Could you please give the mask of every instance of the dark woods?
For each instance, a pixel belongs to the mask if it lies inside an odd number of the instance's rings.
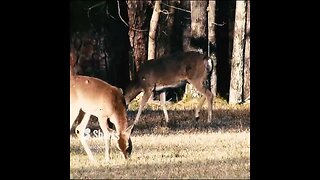
[[[97,77],[104,80],[113,85],[124,89],[129,83],[136,73],[137,66],[147,60],[147,45],[150,21],[153,10],[154,1],[119,1],[114,0],[108,1],[95,1],[70,1],[70,45],[75,51],[77,55],[76,61],[78,74]],[[208,38],[194,38],[190,33],[191,15],[190,10],[191,8],[190,1],[167,1],[163,0],[161,3],[161,11],[159,21],[157,26],[156,43],[156,58],[157,58],[180,51],[192,50],[200,50],[205,54],[208,50]],[[230,80],[230,60],[232,53],[233,34],[235,14],[235,1],[216,0],[215,21],[218,25],[215,26],[215,32],[216,42],[209,44],[211,53],[214,52],[217,58],[217,94],[228,99]],[[180,100],[184,92],[184,88],[180,89],[169,91],[167,96],[174,101]]]

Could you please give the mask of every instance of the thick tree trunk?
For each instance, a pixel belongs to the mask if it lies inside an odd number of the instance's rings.
[[[182,14],[183,14],[182,23],[183,39],[182,40],[183,51],[188,51],[192,49],[191,46],[191,14],[186,12],[178,12]],[[181,4],[182,8],[188,10],[190,10],[190,1],[182,1]]]
[[[157,29],[156,42],[156,59],[170,54],[182,50],[182,32],[184,23],[181,22],[182,14],[183,16],[184,11],[174,10],[176,9],[172,7],[177,7],[181,8],[180,3],[183,2],[176,0],[162,0],[163,4],[161,6],[161,11],[158,25]],[[166,91],[166,99],[171,99],[173,102],[181,100],[185,91],[185,86],[178,88],[170,89]],[[155,93],[154,99],[160,99],[159,93]],[[189,15],[189,22],[190,20],[190,13],[185,13]],[[189,25],[190,27],[190,22]]]
[[[174,16],[175,11],[174,8],[162,5],[161,8],[164,11],[169,13],[167,14],[162,13],[159,20],[157,34],[156,41],[157,41],[156,45],[157,47],[156,58],[158,58],[171,53],[171,49],[174,44],[171,43],[172,35],[173,28]],[[163,3],[168,4],[174,6],[174,5],[176,1],[171,0],[167,0],[161,2],[165,2]]]
[[[173,34],[173,29],[175,17],[175,9],[171,7],[168,7],[168,11],[169,13],[166,18],[167,19],[166,26],[167,41],[166,45],[166,49],[167,49],[165,54],[167,54],[171,53],[173,49],[175,49],[176,48],[172,46],[174,46],[176,42],[171,40],[174,38],[172,36],[174,35],[175,37],[175,34]],[[176,2],[176,0],[168,0],[168,4],[172,6],[175,6]]]
[[[130,28],[129,30],[129,34],[130,44],[133,50],[132,55],[133,53],[133,59],[134,63],[130,63],[130,78],[132,79],[135,73],[135,72],[139,70],[141,64],[147,60],[147,48],[148,32],[147,27],[148,29],[148,21],[146,13],[147,7],[147,1],[127,1],[128,7],[128,13],[129,23],[128,23]]]
[[[97,41],[99,45],[99,54],[98,58],[102,62],[101,67],[105,67],[107,70],[105,74],[105,78],[109,83],[118,87],[122,88],[126,87],[129,81],[129,73],[128,69],[129,59],[129,51],[130,45],[128,35],[128,29],[125,24],[121,21],[120,17],[124,19],[124,22],[128,20],[126,3],[123,1],[119,1],[119,7],[117,1],[107,1],[106,8],[104,12],[100,12],[104,15],[104,28],[100,32],[105,35],[101,39]],[[120,8],[120,16],[118,14],[119,13],[118,8]],[[109,15],[105,16],[106,11]],[[123,71],[119,71],[120,68]]]
[[[228,18],[227,22],[228,30],[227,35],[228,33],[228,59],[230,64],[231,64],[232,54],[233,53],[234,39],[235,21],[235,15],[236,1],[228,1],[228,15],[227,13]]]
[[[207,15],[207,10],[208,2],[206,1],[190,1],[191,9],[191,33],[194,38],[205,38],[207,33],[206,33]]]
[[[206,1],[190,1],[191,17],[191,38],[190,40],[191,50],[199,50],[203,52],[207,51],[207,10],[208,2]],[[199,97],[200,95],[195,89],[194,87],[189,84],[187,84],[187,93],[190,92],[197,92],[197,93],[194,93],[190,96],[195,97]]]
[[[247,3],[246,27],[245,42],[245,54],[244,71],[244,77],[243,100],[247,99],[250,95],[250,0],[248,0]]]
[[[203,53],[207,51],[207,10],[208,2],[206,1],[190,1],[191,9],[191,45],[193,50],[199,50]]]
[[[160,4],[161,0],[157,0],[159,1],[155,1],[155,3],[154,7],[153,12],[150,23],[149,35],[148,46],[148,60],[153,59],[155,59],[156,51],[156,41],[155,43],[157,29],[160,13]]]
[[[210,43],[208,46],[208,56],[212,56],[210,55],[216,52],[213,52],[213,49],[210,49],[210,44],[212,45],[215,46],[216,44],[215,25],[215,16],[216,2],[214,1],[209,1],[208,10],[208,43]],[[217,93],[217,79],[216,66],[217,62],[216,55],[212,55],[213,65],[213,67],[211,77],[211,91],[216,97]]]
[[[245,32],[246,10],[246,2],[244,1],[236,1],[235,23],[234,37],[234,41],[231,66],[231,78],[230,85],[229,100],[229,104],[233,104],[240,103],[242,100],[243,78],[243,65],[244,57],[243,59],[244,51],[244,36]]]

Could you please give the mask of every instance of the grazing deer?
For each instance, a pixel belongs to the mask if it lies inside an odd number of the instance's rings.
[[[72,67],[70,65],[70,131],[81,109],[85,114],[82,121],[76,128],[76,133],[90,160],[96,162],[85,140],[84,132],[91,115],[93,115],[97,117],[101,128],[104,134],[105,146],[105,158],[108,162],[110,159],[110,141],[113,136],[117,141],[117,148],[121,151],[124,158],[126,159],[130,156],[132,149],[132,143],[130,137],[134,123],[128,127],[126,107],[123,95],[121,90],[99,79],[92,77],[76,75],[75,74]],[[108,117],[114,125],[116,130],[109,128],[107,121]],[[71,54],[71,53],[69,58],[73,58]]]
[[[163,91],[160,95],[160,100],[167,124],[169,121],[168,114],[165,105],[165,89],[178,87],[188,82],[192,84],[198,91],[204,95],[201,98],[195,112],[195,117],[199,119],[199,112],[206,98],[208,103],[208,117],[207,121],[211,123],[212,115],[212,107],[213,95],[209,88],[210,76],[212,69],[212,60],[206,56],[200,53],[191,51],[191,52],[176,53],[172,55],[159,58],[154,60],[150,60],[141,65],[139,72],[137,72],[137,76],[130,82],[124,93],[125,97],[126,105],[128,105],[140,92],[144,92],[134,124],[138,122],[142,110],[150,97],[154,91]]]

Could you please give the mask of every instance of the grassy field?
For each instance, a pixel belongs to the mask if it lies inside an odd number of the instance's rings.
[[[194,101],[181,102],[173,104],[168,103],[170,123],[167,127],[164,122],[164,116],[158,102],[150,103],[143,112],[140,121],[136,126],[132,134],[133,151],[130,159],[125,161],[115,146],[113,141],[111,148],[111,162],[106,162],[104,158],[104,144],[102,138],[98,138],[94,137],[88,138],[88,143],[93,152],[98,164],[91,163],[79,141],[72,133],[70,140],[70,178],[81,179],[119,179],[124,178],[128,179],[181,178],[206,178],[250,179],[250,105],[247,104],[231,106],[219,98],[215,103],[215,108],[213,114],[213,121],[209,124],[206,123],[207,114],[206,107],[202,110],[198,122],[194,118],[194,107],[197,103]],[[134,119],[136,114],[137,104],[134,100],[129,107],[128,118],[131,123]],[[100,129],[97,122],[94,118],[87,127],[92,131]]]

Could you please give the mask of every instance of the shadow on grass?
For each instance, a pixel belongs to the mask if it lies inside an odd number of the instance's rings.
[[[166,124],[163,112],[162,110],[149,110],[147,109],[142,112],[139,121],[134,128],[133,133],[138,135],[141,134],[173,134],[179,132],[188,132],[229,131],[244,131],[250,129],[250,109],[237,110],[237,109],[219,109],[213,111],[213,119],[211,123],[207,123],[207,110],[200,110],[200,118],[196,121],[194,110],[168,110],[169,122],[170,123]],[[100,129],[99,123],[95,117],[92,117],[87,126],[92,131]],[[134,121],[137,111],[128,111],[128,117],[129,125]],[[74,124],[71,134],[74,135],[74,127],[79,123],[78,119]]]
[[[237,179],[250,178],[250,160],[247,158],[236,158],[219,160],[215,160],[209,159],[205,161],[197,160],[184,160],[178,158],[174,161],[163,163],[145,163],[141,164],[133,161],[129,161],[124,165],[114,165],[95,167],[91,167],[71,168],[71,173],[74,178],[96,178],[109,179],[114,178],[118,179],[127,178],[172,178],[217,178],[228,178]]]

